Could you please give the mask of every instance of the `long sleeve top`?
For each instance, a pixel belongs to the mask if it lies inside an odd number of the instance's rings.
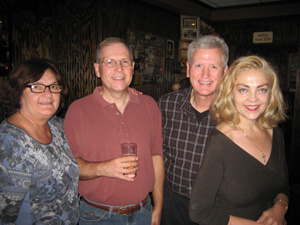
[[[159,99],[158,104],[162,114],[163,149],[166,174],[166,184],[175,192],[189,198],[190,196],[195,179],[203,158],[206,141],[214,127],[216,126],[216,122],[212,120],[209,113],[205,114],[201,121],[197,121],[197,115],[190,102],[192,88],[187,88],[181,90],[169,93]]]
[[[237,145],[221,132],[215,129],[208,140],[205,155],[203,161],[196,179],[190,200],[190,216],[193,222],[203,225],[227,225],[229,220],[230,215],[253,220],[257,220],[261,215],[263,211],[271,207],[274,199],[279,193],[283,193],[289,196],[288,177],[288,170],[285,158],[283,134],[279,128],[274,128],[273,133],[272,148],[270,157],[266,165],[264,165]]]

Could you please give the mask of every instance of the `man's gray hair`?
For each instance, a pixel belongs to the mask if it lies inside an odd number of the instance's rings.
[[[203,36],[202,36],[194,40],[189,44],[187,56],[188,62],[190,65],[192,56],[196,48],[204,49],[208,49],[217,48],[221,49],[222,53],[223,62],[224,64],[224,68],[227,66],[229,57],[229,49],[227,45],[223,39],[217,36],[207,35]]]

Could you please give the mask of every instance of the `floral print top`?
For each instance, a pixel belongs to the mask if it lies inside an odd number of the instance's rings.
[[[77,224],[79,217],[78,192],[79,168],[78,164],[73,156],[63,131],[63,119],[54,116],[48,123],[52,137],[50,144],[44,144],[40,143],[27,134],[25,131],[5,121],[0,124],[0,224],[20,224],[24,225],[31,224]]]

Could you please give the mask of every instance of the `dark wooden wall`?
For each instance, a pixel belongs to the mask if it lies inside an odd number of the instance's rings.
[[[250,21],[228,22],[216,23],[212,25],[219,34],[225,39],[229,46],[230,50],[230,62],[231,62],[241,55],[252,54],[260,54],[262,55],[274,63],[283,74],[287,73],[286,68],[281,68],[286,61],[286,55],[276,54],[271,54],[275,52],[284,54],[293,53],[298,53],[300,42],[300,16],[292,16],[286,17],[272,18],[260,20]],[[253,32],[265,32],[268,31],[273,31],[273,42],[265,44],[253,44]],[[289,86],[281,85],[284,90]],[[285,83],[285,80],[281,81]]]
[[[61,1],[57,0],[41,1],[37,0],[25,1],[17,0],[13,1],[9,0],[2,0],[0,4],[0,12],[5,13],[9,15],[12,29],[11,35],[12,39],[12,60],[14,65],[19,63],[26,59],[37,57],[42,57],[50,59],[56,62],[70,87],[69,103],[92,92],[95,86],[99,84],[99,81],[94,74],[93,64],[95,60],[95,51],[98,44],[104,39],[112,36],[119,37],[127,40],[127,31],[130,29],[158,35],[164,38],[174,40],[177,45],[180,35],[180,16],[166,11],[138,0],[69,0]],[[165,92],[171,91],[172,81],[166,83],[161,87],[143,87],[139,88],[144,94],[148,94],[156,99]],[[165,73],[170,76],[175,67],[176,57],[173,59],[166,59]],[[2,85],[6,77],[0,77],[0,85]]]
[[[57,63],[70,87],[69,103],[92,92],[95,86],[99,84],[99,80],[94,76],[93,64],[95,57],[95,50],[98,44],[107,37],[114,36],[127,39],[127,30],[131,29],[161,36],[175,41],[175,60],[166,59],[165,72],[166,77],[172,77],[177,65],[178,54],[178,43],[180,36],[180,15],[169,12],[138,0],[67,0],[63,1],[55,0],[1,0],[0,5],[0,12],[10,15],[12,44],[12,55],[13,63],[17,64],[26,59],[37,57],[49,58]],[[269,54],[278,66],[281,74],[281,81],[283,90],[288,89],[286,73],[287,55],[291,50],[297,52],[300,41],[300,19],[296,17],[263,20],[262,21],[238,22],[228,22],[211,24],[214,28],[226,41],[230,48],[230,63],[238,56],[251,52],[255,48],[264,49],[264,55]],[[146,86],[139,89],[145,93],[152,96],[156,99],[161,95],[170,91],[174,80],[169,78],[161,87]],[[252,45],[252,33],[260,31],[274,31],[274,43],[270,45]],[[6,78],[0,77],[0,86]],[[278,48],[282,50],[277,54]]]

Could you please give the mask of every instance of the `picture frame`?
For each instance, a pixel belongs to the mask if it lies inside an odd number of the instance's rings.
[[[193,40],[200,36],[200,17],[193,16],[181,15],[181,40]]]
[[[174,46],[175,48],[174,43],[174,41],[167,39],[166,48],[166,58],[173,59],[174,59]]]
[[[132,85],[135,86],[157,85],[159,86],[163,85],[164,80],[165,60],[166,54],[165,56],[166,49],[165,51],[166,39],[163,37],[159,36],[149,33],[128,29],[128,35],[127,39],[129,44],[133,51],[135,64],[134,81],[133,79]]]

